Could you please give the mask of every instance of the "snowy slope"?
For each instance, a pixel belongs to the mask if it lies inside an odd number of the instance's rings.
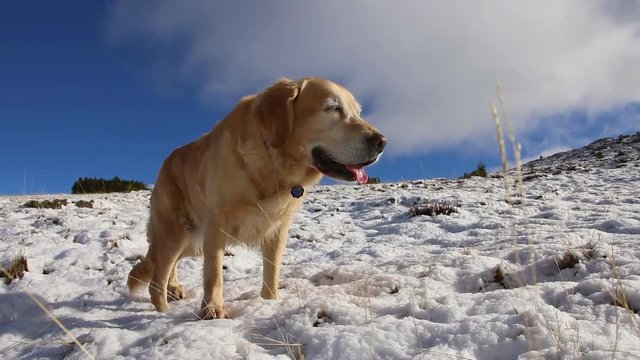
[[[527,173],[548,173],[557,174],[562,172],[583,171],[588,171],[592,168],[602,168],[606,169],[630,167],[638,166],[637,160],[640,153],[640,131],[632,135],[621,135],[615,138],[606,138],[600,139],[582,148],[572,150],[555,154],[550,156],[529,162],[522,172]]]
[[[131,297],[126,290],[126,276],[139,255],[146,253],[145,224],[148,214],[149,192],[85,196],[57,195],[0,198],[0,253],[4,262],[24,251],[30,271],[21,279],[0,287],[0,358],[85,358],[84,353],[27,297],[26,292],[37,295],[95,358],[128,359],[266,359],[270,358],[343,359],[495,359],[535,358],[640,359],[640,137],[599,142],[599,151],[589,147],[538,160],[525,167],[525,196],[505,203],[502,178],[474,178],[466,180],[430,180],[366,186],[319,186],[310,192],[302,212],[296,216],[284,262],[282,300],[272,301],[260,299],[261,265],[259,254],[244,248],[233,249],[225,261],[225,299],[231,320],[198,321],[194,313],[201,299],[202,259],[184,259],[180,266],[182,283],[190,289],[191,298],[175,303],[168,315],[153,312],[146,293]],[[412,206],[444,202],[459,209],[456,214],[434,216],[412,216]],[[59,210],[22,208],[27,199],[69,198],[68,205]],[[94,209],[78,208],[70,201],[94,199]],[[613,166],[620,151],[625,152],[624,166]],[[603,151],[602,159],[592,152]]]

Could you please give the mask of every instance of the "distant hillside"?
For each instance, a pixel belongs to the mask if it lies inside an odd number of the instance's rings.
[[[537,177],[549,175],[556,175],[564,173],[577,172],[587,172],[597,168],[604,169],[625,168],[623,167],[636,168],[640,167],[640,132],[632,135],[621,135],[615,138],[606,138],[600,139],[584,147],[562,152],[546,157],[531,161],[523,165],[523,174],[526,180]]]

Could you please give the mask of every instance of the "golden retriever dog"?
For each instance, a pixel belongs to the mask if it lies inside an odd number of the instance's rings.
[[[361,117],[361,107],[350,92],[340,85],[322,78],[307,78],[296,81],[283,78],[259,94],[243,98],[229,115],[217,124],[212,130],[193,142],[176,149],[164,162],[152,193],[150,219],[148,225],[148,252],[145,258],[133,267],[127,279],[130,291],[148,283],[151,301],[158,312],[169,311],[168,300],[183,299],[188,294],[178,281],[177,261],[186,256],[204,256],[204,293],[200,314],[205,319],[226,317],[223,298],[223,261],[226,245],[242,244],[262,250],[263,260],[263,280],[261,296],[266,299],[277,299],[281,263],[292,217],[302,203],[304,189],[318,182],[323,174],[338,179],[367,183],[367,175],[364,167],[377,161],[387,143],[382,134]]]

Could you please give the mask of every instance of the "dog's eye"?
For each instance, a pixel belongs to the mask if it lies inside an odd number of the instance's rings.
[[[325,111],[335,111],[342,115],[343,113],[343,109],[340,104],[334,104],[327,106],[325,109]]]

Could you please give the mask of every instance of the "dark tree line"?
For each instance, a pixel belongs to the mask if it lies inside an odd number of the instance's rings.
[[[128,192],[142,190],[146,190],[147,186],[141,181],[125,180],[116,176],[111,180],[100,178],[91,178],[87,177],[78,179],[73,185],[71,190],[73,194],[105,193],[116,192]]]

